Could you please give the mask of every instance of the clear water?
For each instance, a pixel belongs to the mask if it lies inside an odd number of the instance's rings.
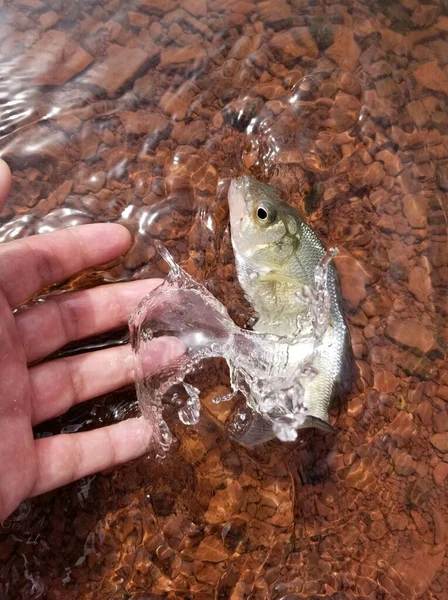
[[[100,283],[167,275],[167,265],[156,253],[153,241],[160,240],[181,267],[225,305],[231,318],[241,328],[252,313],[236,283],[228,226],[227,189],[230,178],[247,172],[278,187],[292,205],[301,209],[326,246],[341,249],[336,260],[354,352],[361,375],[334,419],[338,435],[304,432],[294,444],[271,443],[249,451],[230,439],[222,425],[231,417],[232,403],[212,401],[231,392],[227,365],[210,358],[187,383],[190,403],[179,421],[178,412],[188,398],[181,388],[170,425],[176,443],[164,462],[147,457],[112,472],[92,477],[23,505],[2,527],[0,535],[0,591],[5,598],[161,598],[228,599],[384,598],[445,599],[448,583],[446,549],[447,493],[448,369],[446,364],[448,256],[445,195],[448,189],[448,12],[444,0],[423,4],[417,0],[325,2],[321,1],[181,0],[100,1],[6,0],[0,4],[0,153],[11,165],[15,181],[10,200],[1,215],[1,242],[81,223],[113,221],[125,224],[134,233],[133,249],[121,262],[81,274],[49,293],[62,293]],[[38,428],[37,435],[91,428],[128,417],[138,411],[134,390],[124,390],[107,398],[98,399]],[[122,331],[63,350],[69,352],[128,341],[127,332]],[[195,426],[183,424],[197,418],[196,390],[206,381],[208,391],[201,400],[201,416]]]
[[[142,414],[151,424],[151,442],[159,459],[165,456],[173,440],[164,418],[165,396],[174,390],[176,385],[182,385],[188,397],[178,410],[178,418],[186,425],[197,425],[201,411],[200,390],[184,380],[206,358],[224,358],[229,366],[231,392],[214,398],[213,403],[232,400],[240,391],[254,412],[271,425],[276,437],[283,441],[294,441],[310,410],[305,398],[305,386],[318,374],[316,359],[323,346],[330,322],[330,297],[327,286],[328,267],[336,251],[329,251],[313,273],[314,285],[297,291],[297,302],[309,306],[307,312],[298,314],[296,330],[289,336],[275,336],[238,328],[229,317],[223,305],[176,264],[166,249],[158,245],[159,252],[170,266],[170,271],[163,284],[142,300],[130,319],[131,339],[134,353],[137,391]],[[248,415],[246,410],[234,414],[227,427],[237,441],[241,441],[240,429]],[[162,363],[154,357],[164,351],[173,359]],[[176,390],[167,399],[169,405],[180,400]]]

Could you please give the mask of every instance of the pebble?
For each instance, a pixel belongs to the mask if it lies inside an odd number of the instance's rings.
[[[408,476],[414,473],[416,469],[414,461],[410,455],[406,452],[398,448],[396,448],[392,453],[392,458],[394,462],[395,471],[398,475],[403,476]]]
[[[440,462],[439,464],[434,467],[433,475],[435,484],[437,485],[441,485],[445,480],[448,475],[448,463],[444,462]]]
[[[436,553],[431,553],[435,548],[427,544],[422,543],[416,551],[407,559],[399,559],[394,566],[394,569],[398,575],[417,596],[422,596],[430,586],[437,572],[442,565],[444,557],[444,548],[442,548]]]
[[[418,84],[427,89],[448,94],[448,77],[442,69],[438,65],[437,60],[433,60],[420,66],[414,71],[414,76]]]
[[[27,64],[27,68],[32,75],[35,85],[60,85],[64,84],[83,71],[92,63],[94,59],[92,55],[87,52],[76,42],[68,37],[67,33],[52,29],[43,34],[37,43],[32,47],[24,58]]]
[[[402,531],[406,529],[408,525],[408,520],[407,516],[403,513],[390,513],[386,515],[386,520],[389,528],[394,531]]]
[[[335,257],[335,264],[340,278],[342,290],[342,294],[349,306],[353,309],[357,308],[361,301],[365,299],[367,292],[365,287],[374,281],[372,275],[366,267],[352,256],[346,250],[341,250],[339,255]]]
[[[424,228],[427,223],[427,216],[426,218],[427,210],[426,199],[423,195],[418,196],[411,194],[407,194],[402,197],[403,208],[403,212],[411,227],[416,228]]]
[[[156,113],[151,113],[145,110],[139,110],[135,112],[122,111],[119,115],[127,134],[140,135],[144,134],[147,135],[153,134],[162,135],[167,132],[170,126],[170,121],[166,118]]]
[[[409,290],[415,297],[418,301],[423,303],[428,302],[432,293],[432,285],[430,277],[426,269],[416,266],[409,273],[409,277],[408,284]]]
[[[85,83],[103,88],[110,96],[115,96],[119,90],[125,87],[127,83],[133,79],[149,60],[155,56],[159,52],[156,47],[149,54],[147,49],[143,50],[139,48],[124,48],[113,43],[109,48],[106,56],[103,60],[96,63],[88,72],[84,78]]]
[[[307,27],[297,27],[275,34],[270,43],[274,52],[282,62],[287,64],[305,55],[314,58],[318,58],[319,52],[315,43]]]
[[[447,409],[442,411],[439,411],[434,414],[432,422],[433,424],[433,428],[436,433],[442,434],[448,432],[448,413]]]
[[[387,323],[386,330],[387,337],[397,344],[409,349],[417,355],[425,355],[437,357],[443,355],[438,344],[435,339],[433,332],[420,323],[415,321],[400,321],[390,318]]]
[[[448,452],[448,431],[443,433],[437,433],[430,437],[429,440],[431,443],[439,452],[446,453]]]
[[[333,25],[332,29],[333,39],[333,43],[326,51],[326,55],[336,63],[341,68],[351,73],[354,71],[357,65],[361,50],[354,38],[353,30],[343,25]]]

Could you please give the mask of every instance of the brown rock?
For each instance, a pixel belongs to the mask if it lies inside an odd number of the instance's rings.
[[[438,6],[430,5],[425,5],[419,4],[416,8],[413,13],[412,20],[417,26],[422,27],[428,27],[433,24],[436,20],[440,12],[440,8]]]
[[[33,80],[36,85],[62,85],[86,69],[94,60],[92,56],[84,50],[64,32],[55,30],[51,30],[46,32],[25,56],[24,60],[30,73],[33,73]]]
[[[444,433],[448,431],[448,411],[444,410],[445,411],[440,411],[434,414],[433,419],[433,428],[436,433]]]
[[[415,472],[415,462],[409,454],[403,450],[396,448],[392,453],[392,458],[394,462],[395,471],[398,475],[403,476],[409,476]]]
[[[171,136],[181,145],[191,145],[196,146],[203,143],[206,138],[206,126],[203,120],[196,120],[186,126],[180,123],[176,125]]]
[[[138,12],[133,11],[129,11],[128,14],[129,25],[133,27],[136,27],[141,28],[146,27],[149,23],[149,19],[148,15]]]
[[[443,545],[439,548],[431,546],[427,544],[422,544],[420,548],[409,558],[400,558],[394,566],[394,569],[401,579],[406,583],[416,596],[422,596],[426,591],[430,585],[439,569],[442,565],[445,553]]]
[[[414,76],[419,85],[428,89],[448,94],[448,77],[438,65],[437,60],[436,60],[423,64],[414,71]]]
[[[292,14],[290,5],[284,0],[264,0],[256,5],[260,21],[269,25],[275,25],[286,24],[290,21]]]
[[[439,452],[443,453],[447,453],[448,451],[448,432],[444,432],[446,433],[437,433],[430,437],[430,441],[431,443]]]
[[[44,13],[39,17],[39,21],[41,25],[44,30],[52,28],[60,19],[59,15],[54,11],[49,11]]]
[[[344,298],[351,308],[355,309],[366,296],[366,286],[372,283],[373,279],[372,275],[366,267],[359,261],[349,254],[346,250],[342,250],[339,255],[335,257],[335,265],[340,277],[342,292]]]
[[[205,17],[207,14],[207,0],[183,0],[182,7],[192,15],[196,17]]]
[[[402,531],[406,529],[408,525],[408,519],[405,513],[390,513],[386,515],[386,520],[389,528],[394,531],[399,530],[397,531]]]
[[[403,56],[407,55],[410,51],[412,45],[410,40],[405,36],[401,34],[395,32],[388,28],[381,29],[382,46],[387,52],[391,52],[399,56]]]
[[[401,447],[415,434],[415,425],[412,414],[410,414],[403,410],[401,410],[389,425],[386,430],[389,436],[396,441],[398,446]]]
[[[275,34],[271,41],[271,47],[280,60],[286,63],[294,61],[303,56],[313,58],[317,58],[319,54],[318,49],[307,27],[297,27]]]
[[[387,530],[385,522],[382,519],[377,521],[373,521],[368,527],[366,531],[366,535],[369,539],[374,540],[378,540],[382,538],[385,534]]]
[[[441,544],[445,542],[446,530],[446,524],[445,519],[441,512],[437,508],[433,507],[432,512],[433,516],[434,528],[434,540],[436,544]]]
[[[435,28],[439,30],[439,31],[448,32],[448,16],[440,16],[436,22],[435,24]]]
[[[118,91],[126,86],[131,80],[135,78],[149,60],[159,52],[155,46],[152,55],[139,48],[124,48],[113,43],[109,48],[106,58],[100,63],[96,65],[89,71],[84,79],[86,83],[97,86],[103,89],[110,95],[115,95]]]
[[[333,43],[326,51],[326,55],[331,59],[338,64],[338,66],[352,73],[356,68],[361,51],[354,38],[353,31],[344,25],[333,25]]]
[[[411,510],[410,513],[416,527],[419,533],[424,534],[429,528],[429,526],[425,519],[422,517],[420,513],[414,510]]]
[[[205,57],[205,51],[203,47],[199,46],[186,46],[188,47],[178,48],[172,47],[162,50],[160,65],[163,68],[180,66],[190,62],[197,62],[202,61]]]
[[[395,377],[391,372],[383,369],[375,372],[374,377],[374,388],[382,393],[394,393],[401,382],[399,378]]]
[[[156,92],[156,86],[153,77],[149,74],[135,80],[133,87],[133,92],[140,98],[148,102],[152,102],[154,100]]]
[[[409,349],[418,356],[425,355],[437,357],[443,356],[439,346],[435,339],[432,331],[419,322],[413,321],[400,321],[393,319],[389,319],[386,328],[386,336],[395,343]]]
[[[177,120],[183,120],[187,114],[191,101],[196,95],[199,92],[194,84],[187,83],[182,85],[180,88],[173,92],[167,91],[162,97],[160,101],[160,107],[164,113]]]
[[[155,14],[160,15],[174,10],[177,6],[176,0],[138,0],[136,6],[144,10],[150,14]]]
[[[385,170],[387,174],[393,177],[397,175],[402,171],[403,167],[400,157],[395,153],[388,150],[382,150],[376,154],[375,158],[379,161],[383,162]]]
[[[408,103],[406,107],[407,111],[418,127],[425,127],[430,119],[430,115],[428,111],[423,102],[416,100]]]
[[[448,463],[444,462],[439,462],[434,469],[433,474],[434,481],[436,485],[441,485],[445,480],[448,475]]]
[[[346,487],[357,489],[361,491],[369,491],[376,487],[377,481],[370,462],[367,458],[361,458],[353,463],[345,480]]]
[[[419,507],[426,503],[429,498],[431,494],[430,489],[428,485],[423,479],[417,479],[409,485],[407,489],[407,500],[411,505],[415,507]]]
[[[386,232],[395,232],[396,227],[395,224],[393,217],[389,215],[385,214],[378,219],[377,224],[378,228]]]
[[[224,546],[222,540],[216,538],[208,536],[200,543],[196,550],[195,555],[195,560],[200,560],[206,562],[220,562],[227,559],[229,555],[228,550]]]
[[[403,207],[403,212],[411,227],[418,228],[424,228],[427,223],[426,213],[427,209],[426,197],[419,195],[407,194],[402,197]]]
[[[218,489],[210,501],[209,506],[204,515],[207,522],[213,524],[224,523],[230,520],[239,509],[243,498],[243,490],[240,484],[236,481],[229,481],[227,485],[224,489]]]
[[[417,409],[417,414],[421,420],[425,425],[430,425],[432,419],[433,413],[432,403],[428,399],[423,401],[419,402]]]
[[[423,303],[428,301],[432,293],[432,285],[430,277],[428,273],[425,268],[419,267],[414,267],[409,274],[409,282],[408,286],[409,290],[415,297],[418,301]]]
[[[122,111],[119,115],[126,133],[135,135],[148,134],[146,135],[157,134],[165,134],[170,125],[170,121],[166,118],[156,113],[152,113],[145,110],[139,110],[135,112]]]
[[[41,0],[16,0],[15,5],[20,6],[30,9],[35,10],[39,10],[45,7],[45,3]]]

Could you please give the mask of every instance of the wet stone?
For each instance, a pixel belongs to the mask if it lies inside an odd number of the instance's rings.
[[[366,535],[369,539],[377,541],[383,538],[387,530],[386,523],[382,519],[377,521],[372,522],[368,527],[366,531]]]
[[[33,79],[36,85],[62,85],[86,69],[93,61],[93,56],[87,52],[64,32],[55,30],[50,30],[44,34],[36,44],[31,48],[26,57],[27,66],[31,72],[34,72]]]
[[[386,517],[387,524],[389,528],[393,531],[403,531],[407,528],[408,524],[408,519],[405,513],[389,513]]]
[[[400,321],[393,319],[389,319],[387,324],[386,331],[387,337],[397,344],[409,349],[417,355],[425,355],[439,357],[442,355],[440,348],[434,337],[434,333],[420,323],[415,321]]]
[[[319,53],[316,45],[308,29],[304,27],[293,28],[285,32],[278,33],[271,39],[271,47],[280,60],[286,63],[296,60],[303,56],[307,56],[311,58],[316,58]]]
[[[436,553],[433,552],[433,547],[427,544],[422,544],[418,550],[407,559],[401,559],[394,565],[394,569],[401,578],[417,596],[423,595],[430,585],[441,566],[444,558],[444,548],[442,548]]]
[[[92,67],[85,77],[85,82],[91,85],[94,85],[104,89],[109,95],[113,96],[138,74],[139,72],[150,59],[158,53],[155,45],[151,54],[139,48],[124,48],[114,44],[109,47],[107,55],[103,61],[98,63]]]
[[[443,410],[445,411],[440,411],[435,413],[432,420],[433,424],[434,431],[437,433],[444,433],[448,432],[448,410]]]
[[[432,286],[430,277],[428,273],[425,268],[419,267],[414,267],[409,274],[409,290],[415,297],[418,301],[423,303],[428,301],[432,293]]]
[[[119,115],[126,133],[136,135],[146,134],[147,135],[153,134],[158,135],[164,135],[170,126],[169,120],[160,115],[143,110],[141,110],[134,112],[121,112]]]
[[[398,475],[403,476],[409,476],[415,472],[415,464],[413,459],[408,453],[403,450],[397,448],[392,452],[392,457],[394,464],[395,471]]]
[[[439,462],[434,468],[433,475],[435,484],[438,485],[442,485],[448,475],[448,463],[444,462]]]
[[[448,77],[442,69],[438,65],[437,61],[435,60],[419,66],[414,72],[414,76],[418,84],[425,88],[438,92],[442,92],[448,95]]]
[[[439,452],[446,453],[448,452],[448,432],[444,432],[446,433],[437,433],[430,437],[430,441],[431,443]]]
[[[333,25],[332,31],[333,35],[333,43],[326,51],[326,55],[335,62],[340,67],[350,72],[354,71],[357,65],[361,50],[354,38],[353,31],[349,28],[343,25]]]

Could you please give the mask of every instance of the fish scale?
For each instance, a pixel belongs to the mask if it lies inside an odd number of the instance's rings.
[[[300,313],[307,309],[307,305],[296,299],[296,292],[302,292],[304,285],[313,286],[315,272],[326,252],[324,247],[310,226],[305,223],[299,213],[282,200],[274,188],[247,176],[243,176],[232,181],[229,192],[231,236],[236,262],[238,280],[259,318],[254,328],[257,332],[291,336],[295,333],[294,323]],[[319,373],[305,385],[304,402],[308,415],[301,427],[316,427],[326,430],[331,430],[328,413],[332,399],[338,387],[348,384],[344,379],[347,365],[351,361],[349,335],[340,304],[337,273],[334,266],[330,264],[327,279],[327,289],[329,294],[331,321],[325,333],[317,356],[313,363]],[[238,434],[239,441],[248,445],[257,445],[275,437],[271,422],[255,410],[245,429]],[[265,223],[257,214],[260,208],[268,215]],[[257,398],[251,397],[248,404],[257,407]]]

